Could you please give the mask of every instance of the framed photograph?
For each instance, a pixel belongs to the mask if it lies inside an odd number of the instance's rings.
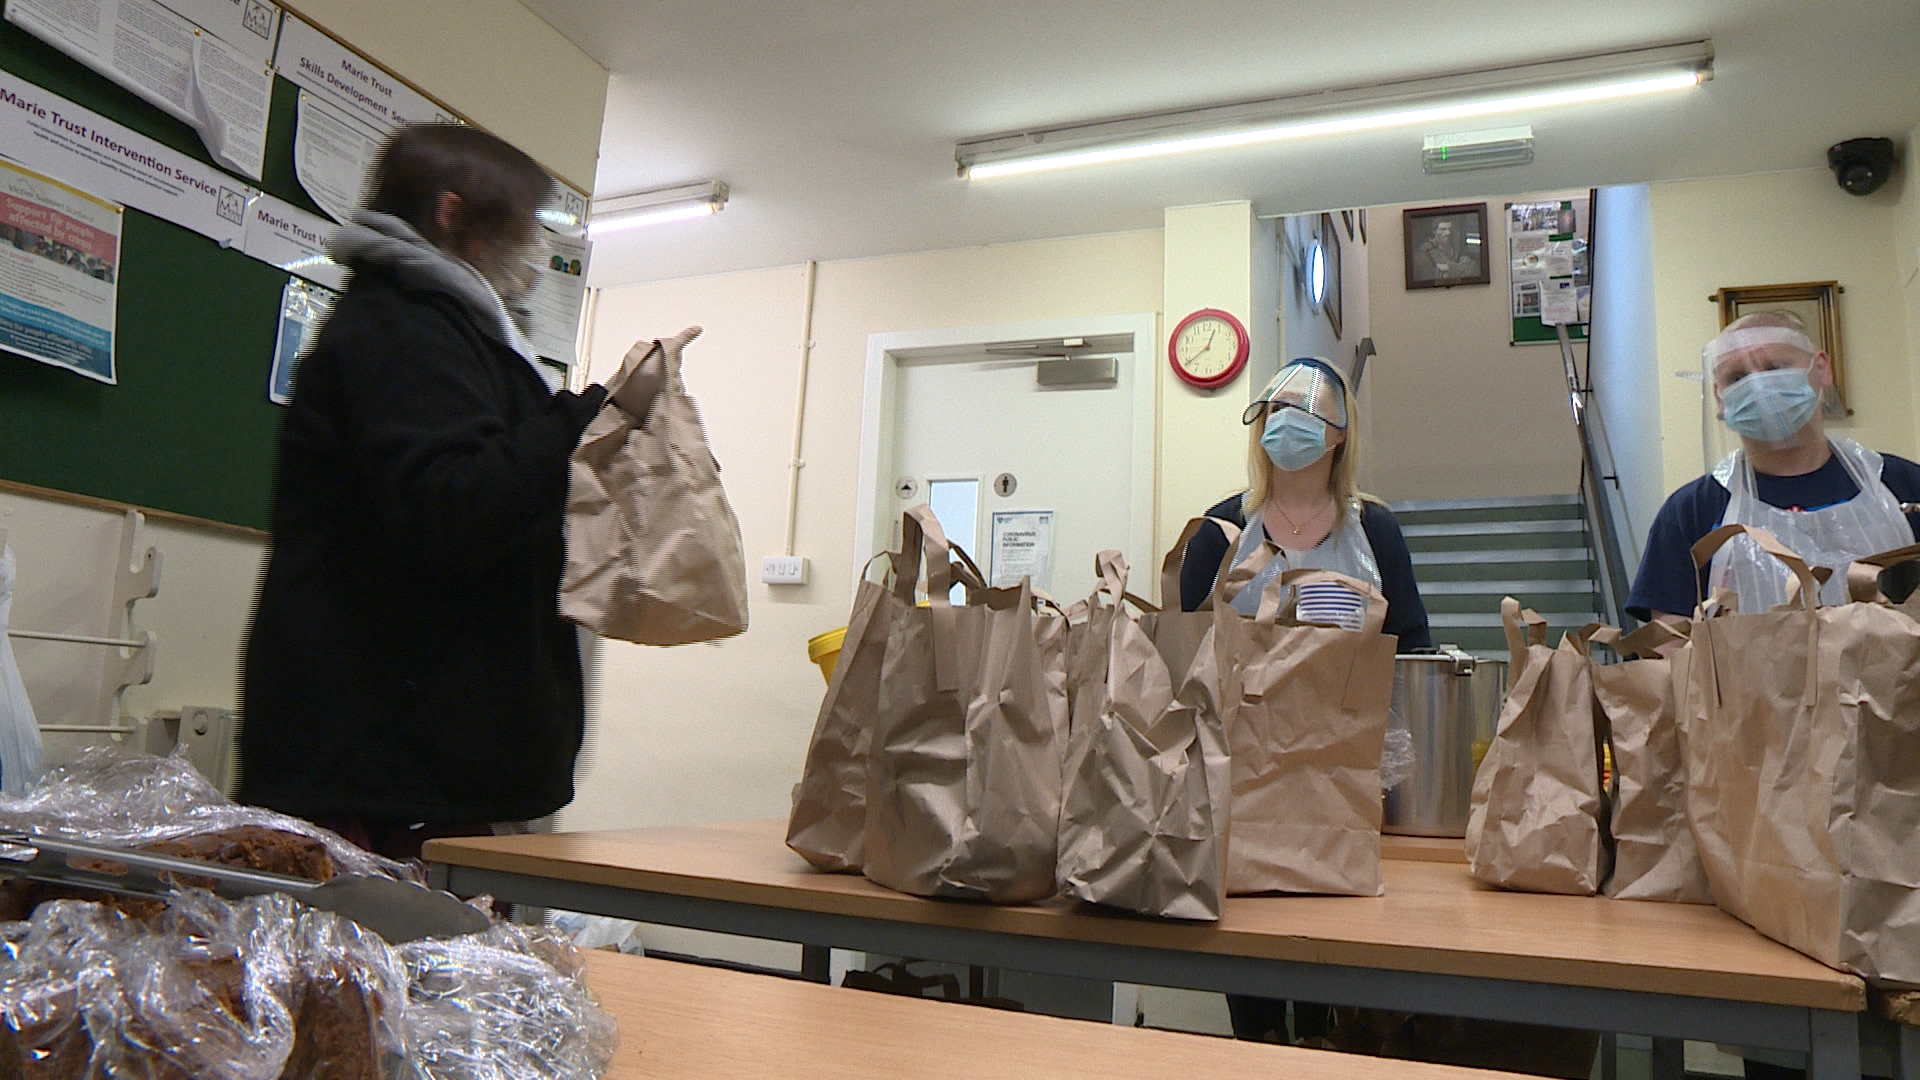
[[[1343,335],[1342,283],[1342,265],[1341,242],[1331,215],[1322,213],[1321,218],[1321,232],[1323,240],[1326,280],[1321,307],[1328,319],[1337,341]]]
[[[1347,238],[1350,242],[1355,236],[1355,210],[1347,209],[1340,212]]]
[[[1490,268],[1487,250],[1488,222],[1487,205],[1482,203],[1407,209],[1403,211],[1406,289],[1445,288],[1463,285],[1486,285],[1490,283]]]
[[[1834,381],[1826,392],[1823,407],[1828,417],[1844,417],[1853,414],[1846,400],[1840,324],[1837,309],[1837,298],[1845,288],[1834,281],[1736,287],[1724,287],[1708,298],[1718,305],[1721,327],[1743,316],[1765,311],[1785,311],[1797,317],[1818,348],[1828,356]]]
[[[1361,208],[1356,211],[1358,232],[1360,241],[1363,245],[1368,242],[1367,229],[1367,208]]]

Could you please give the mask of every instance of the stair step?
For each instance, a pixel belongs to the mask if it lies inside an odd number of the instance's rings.
[[[1581,594],[1596,592],[1596,587],[1591,580],[1582,578],[1542,579],[1524,580],[1479,580],[1420,582],[1419,587],[1423,596],[1428,597],[1440,595],[1467,595],[1520,596],[1539,593],[1558,593]]]
[[[1442,629],[1486,628],[1503,629],[1502,617],[1497,611],[1490,614],[1464,613],[1429,615],[1429,626],[1437,632]],[[1550,632],[1567,629],[1576,629],[1589,623],[1599,621],[1599,616],[1591,611],[1565,612],[1544,612],[1538,612],[1546,618]]]
[[[1551,618],[1558,617],[1558,613],[1593,610],[1597,603],[1597,594],[1591,582],[1573,581],[1580,586],[1579,591],[1512,591],[1498,590],[1473,594],[1437,594],[1424,585],[1421,589],[1424,605],[1429,615],[1498,612],[1502,598],[1514,595],[1525,607],[1529,607]]]
[[[1583,563],[1591,562],[1590,557],[1585,547],[1549,548],[1418,552],[1412,553],[1412,562],[1416,567],[1460,564]]]
[[[1569,531],[1538,532],[1530,531],[1488,532],[1409,536],[1405,540],[1411,552],[1464,551],[1477,550],[1500,551],[1546,547],[1587,549],[1588,539],[1583,528]]]
[[[1552,579],[1590,583],[1596,571],[1593,562],[1575,559],[1554,562],[1496,561],[1488,562],[1416,563],[1416,579],[1423,589],[1431,583],[1466,583],[1496,579]],[[1501,552],[1483,553],[1490,558],[1496,558]],[[1463,554],[1454,552],[1428,554],[1439,555]]]
[[[1575,519],[1550,520],[1540,519],[1450,522],[1444,523],[1403,525],[1402,534],[1409,539],[1421,537],[1545,534],[1584,534],[1585,522]]]
[[[1415,500],[1392,503],[1390,507],[1403,525],[1455,522],[1521,520],[1578,520],[1583,516],[1578,495],[1448,500]]]
[[[1427,500],[1408,500],[1396,501],[1389,504],[1396,514],[1404,511],[1419,511],[1441,509],[1491,509],[1521,507],[1560,506],[1579,506],[1580,498],[1576,493],[1548,495],[1514,496]]]

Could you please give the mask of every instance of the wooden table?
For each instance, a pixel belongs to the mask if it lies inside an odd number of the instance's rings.
[[[614,832],[434,840],[425,847],[436,885],[462,895],[488,893],[506,900],[811,945],[807,968],[817,978],[825,975],[824,948],[832,947],[1095,979],[1635,1033],[1666,1039],[1696,1039],[1809,1053],[1812,1078],[1857,1077],[1863,983],[1770,941],[1712,907],[1500,892],[1478,884],[1460,862],[1390,858],[1383,861],[1384,897],[1234,897],[1218,924],[1186,924],[1106,912],[1060,901],[1003,907],[925,900],[878,887],[857,876],[815,873],[783,846],[784,822],[765,821]]]
[[[587,953],[589,986],[620,1023],[621,1043],[605,1080],[700,1077],[706,1080],[798,1080],[859,1077],[988,1079],[1094,1075],[1115,1080],[1166,1080],[1177,1077],[1245,1077],[1282,1075],[1303,1080],[1343,1080],[1356,1074],[1356,1058],[1336,1053],[1078,1021],[956,1004],[823,987],[817,984],[603,952]],[[1494,1080],[1514,1074],[1369,1058],[1363,1073],[1384,1080]]]

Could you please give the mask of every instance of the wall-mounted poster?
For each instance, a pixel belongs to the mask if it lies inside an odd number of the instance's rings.
[[[337,298],[336,293],[297,277],[290,277],[284,288],[269,387],[269,398],[275,404],[285,406],[291,403],[299,360],[307,353]]]
[[[1570,339],[1579,340],[1586,338],[1591,295],[1589,195],[1505,204],[1512,320],[1512,344],[1557,341],[1556,325],[1566,325]]]
[[[0,348],[109,384],[116,383],[114,346],[122,207],[39,174],[0,160]]]

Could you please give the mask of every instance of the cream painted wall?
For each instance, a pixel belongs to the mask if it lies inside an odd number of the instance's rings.
[[[1163,551],[1177,536],[1186,521],[1246,485],[1246,432],[1239,419],[1249,397],[1250,375],[1244,373],[1226,386],[1202,392],[1175,377],[1168,363],[1156,364],[1160,380],[1159,453],[1155,548]],[[1170,208],[1165,211],[1163,356],[1166,338],[1187,313],[1208,307],[1226,310],[1248,325],[1255,344],[1252,265],[1258,232],[1269,227],[1255,218],[1248,202]]]
[[[1839,300],[1847,389],[1854,417],[1828,423],[1828,429],[1880,450],[1914,458],[1920,438],[1916,428],[1914,366],[1909,327],[1915,295],[1911,279],[1916,234],[1912,173],[1870,197],[1856,197],[1839,190],[1830,172],[1823,168],[1747,176],[1654,184],[1651,189],[1665,480],[1669,490],[1703,473],[1700,383],[1677,378],[1675,372],[1698,370],[1700,346],[1719,329],[1717,308],[1707,297],[1723,286],[1838,280],[1846,290]]]
[[[1487,198],[1492,273],[1490,285],[1416,290],[1404,289],[1403,206],[1371,208],[1368,225],[1375,257],[1370,262],[1369,319],[1379,354],[1369,364],[1370,443],[1365,478],[1373,493],[1390,500],[1565,494],[1579,489],[1579,452],[1570,414],[1561,358],[1555,345],[1510,345],[1511,327],[1504,203],[1513,199]]]
[[[607,71],[554,29],[515,0],[299,0],[284,6],[350,44],[483,127],[521,148],[571,185],[591,195],[595,178],[609,77]]]
[[[135,605],[135,629],[153,630],[158,638],[156,673],[151,684],[129,690],[124,703],[130,715],[142,716],[187,705],[237,706],[238,655],[265,550],[262,541],[219,531],[162,521],[149,521],[138,549],[157,548],[162,558],[159,595]],[[120,541],[120,514],[10,494],[0,494],[0,521],[18,563],[11,623],[16,628],[104,636],[112,629],[111,590]],[[102,724],[108,717],[95,714],[107,650],[91,646],[19,640],[14,649],[40,724]],[[101,736],[48,736],[50,749],[102,742]]]
[[[614,371],[630,342],[699,323],[707,333],[688,349],[686,379],[701,408],[747,548],[752,625],[744,635],[720,644],[663,649],[603,642],[592,741],[577,800],[562,816],[568,829],[625,827],[785,815],[825,684],[804,651],[808,637],[844,624],[853,591],[854,528],[867,338],[875,333],[1092,315],[1136,314],[1160,309],[1163,259],[1161,232],[1149,231],[820,264],[817,283],[796,547],[811,562],[809,585],[774,589],[757,582],[759,557],[779,553],[782,540],[804,294],[804,269],[793,267],[633,286],[598,294],[589,367],[596,381]]]
[[[1907,338],[1907,364],[1914,403],[1915,445],[1920,447],[1920,145],[1920,126],[1906,136],[1895,181],[1900,190],[1895,216],[1893,240],[1895,273],[1901,289]]]

